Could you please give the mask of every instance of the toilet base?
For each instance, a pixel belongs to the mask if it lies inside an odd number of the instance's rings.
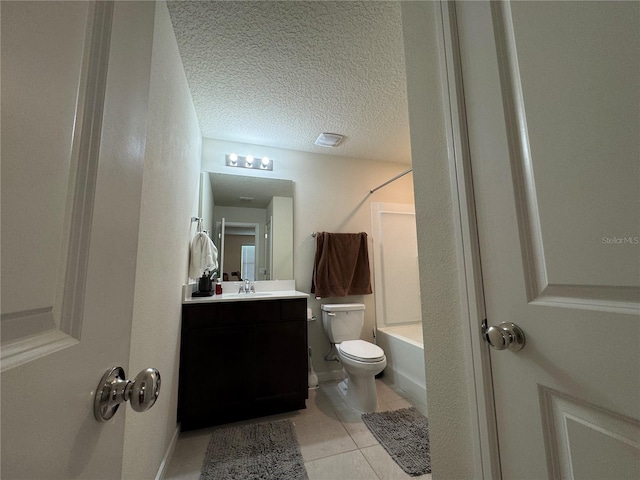
[[[377,394],[374,375],[369,375],[365,376],[351,375],[345,370],[344,372],[346,377],[338,386],[338,390],[348,404],[355,409],[364,413],[368,413],[376,411],[377,407]]]

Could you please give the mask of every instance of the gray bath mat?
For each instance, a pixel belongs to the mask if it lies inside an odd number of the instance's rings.
[[[248,480],[252,479],[267,480],[279,480],[283,479],[302,480],[308,480],[307,474],[296,438],[292,423],[289,419],[273,422],[225,427],[215,430],[208,446],[201,472],[200,480]]]
[[[409,476],[418,476],[431,472],[431,465],[428,430],[428,420],[413,407],[393,411],[366,413],[362,415],[362,419],[372,433],[393,459]]]

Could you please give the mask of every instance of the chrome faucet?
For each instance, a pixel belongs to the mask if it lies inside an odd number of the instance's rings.
[[[241,284],[240,285],[238,293],[255,293],[255,288],[254,284],[247,279],[243,281],[245,282]]]

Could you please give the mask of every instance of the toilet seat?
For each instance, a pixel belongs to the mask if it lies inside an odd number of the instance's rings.
[[[384,351],[376,345],[362,340],[348,340],[337,345],[338,349],[347,358],[361,362],[373,363],[381,361],[385,359]]]

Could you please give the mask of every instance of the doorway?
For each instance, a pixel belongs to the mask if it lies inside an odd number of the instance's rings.
[[[227,222],[224,217],[218,225],[221,249],[220,273],[222,278],[226,280],[233,281],[245,280],[254,281],[259,280],[257,266],[260,255],[259,228],[259,224],[254,223],[232,222]]]

